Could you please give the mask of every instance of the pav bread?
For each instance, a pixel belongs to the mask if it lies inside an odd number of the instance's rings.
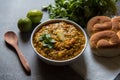
[[[87,32],[90,39],[89,40],[91,48],[93,53],[99,56],[110,57],[116,56],[120,55],[120,16],[115,17],[111,18],[106,16],[97,16],[95,17],[94,17],[88,21],[87,28]]]
[[[92,18],[91,18],[88,23],[87,26],[87,32],[89,36],[90,36],[96,32],[100,31],[107,30],[111,29],[112,25],[111,20],[109,17],[105,16],[97,16]]]

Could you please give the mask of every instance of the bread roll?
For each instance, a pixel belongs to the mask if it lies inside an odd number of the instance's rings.
[[[89,36],[90,36],[95,33],[99,31],[108,30],[112,28],[112,26],[111,19],[109,17],[105,16],[95,16],[97,17],[92,17],[94,18],[90,19],[87,25],[87,32]]]
[[[97,16],[95,17],[94,17],[88,21],[87,28],[87,32],[89,36],[90,39],[89,40],[91,48],[93,53],[99,56],[110,57],[116,56],[120,55],[120,16],[114,17],[115,18],[110,18],[106,16]]]

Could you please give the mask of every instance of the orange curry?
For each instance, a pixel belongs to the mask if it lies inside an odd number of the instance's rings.
[[[74,57],[78,55],[83,49],[85,45],[85,37],[82,31],[74,26],[74,25],[71,24],[66,22],[59,22],[55,23],[51,23],[43,26],[34,34],[33,39],[33,44],[38,53],[47,58],[54,60],[66,60]]]

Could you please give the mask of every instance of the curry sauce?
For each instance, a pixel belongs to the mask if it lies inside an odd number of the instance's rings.
[[[78,29],[73,25],[69,23],[63,21],[61,22],[51,23],[43,26],[34,34],[33,39],[33,44],[38,53],[47,58],[54,60],[66,60],[74,57],[78,55],[83,49],[85,45],[85,37],[83,33],[80,29]],[[44,38],[43,36],[44,34]]]

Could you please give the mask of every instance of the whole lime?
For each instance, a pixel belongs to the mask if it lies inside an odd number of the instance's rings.
[[[32,22],[34,24],[39,23],[42,18],[43,14],[43,12],[39,10],[36,9],[28,11],[27,16]]]
[[[20,31],[23,32],[28,32],[32,30],[32,23],[30,19],[26,17],[27,18],[21,18],[19,19],[17,24]]]

